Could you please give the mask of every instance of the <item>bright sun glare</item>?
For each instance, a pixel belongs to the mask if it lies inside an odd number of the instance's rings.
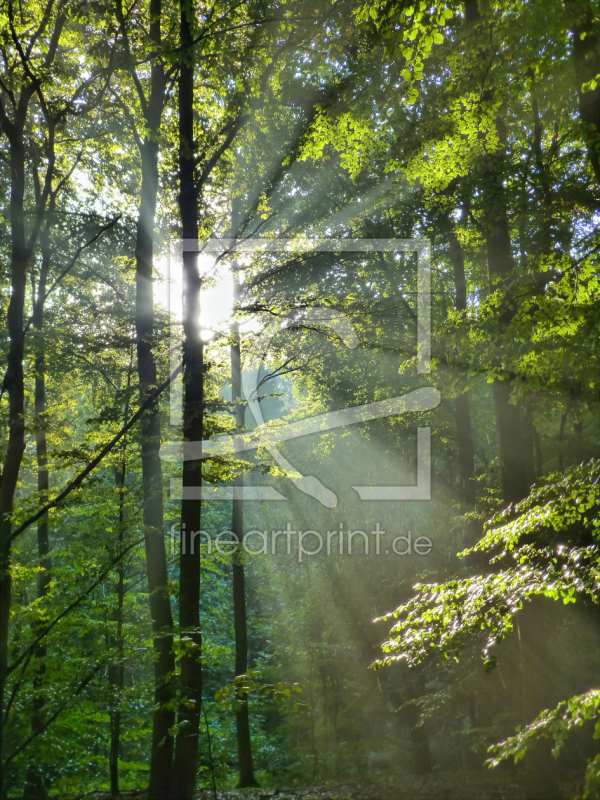
[[[199,265],[201,273],[206,282],[201,294],[201,334],[203,339],[209,340],[217,333],[226,331],[230,325],[233,300],[233,282],[229,265],[223,260],[214,268],[214,257],[199,255]],[[181,320],[182,277],[181,264],[167,255],[156,260],[155,264],[161,280],[155,285],[155,300],[172,314],[177,320]]]

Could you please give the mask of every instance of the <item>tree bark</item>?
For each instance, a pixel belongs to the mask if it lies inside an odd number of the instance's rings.
[[[168,572],[163,527],[163,490],[162,467],[159,455],[160,441],[160,423],[159,400],[157,396],[141,419],[142,489],[146,563],[154,653],[155,704],[150,765],[149,800],[163,800],[168,796],[173,750],[173,739],[169,732],[175,721],[172,705],[175,664],[173,649],[173,620],[168,587]],[[138,371],[141,399],[143,403],[157,387],[157,371],[153,345],[154,322],[153,287],[152,277],[154,224],[158,183],[158,144],[152,139],[142,144],[142,192],[137,227],[136,262],[136,324]]]
[[[466,390],[456,398],[455,411],[459,466],[459,473],[462,499],[466,506],[472,507],[475,502],[475,488],[474,477],[475,473],[473,440],[469,398]],[[448,219],[448,229],[447,233],[450,247],[450,256],[453,267],[455,290],[455,306],[457,311],[464,312],[467,308],[467,287],[465,271],[464,253],[452,225]]]
[[[526,496],[535,478],[533,455],[533,440],[526,436],[520,406],[512,402],[513,392],[511,375],[507,374],[501,378],[495,378],[493,385],[493,393],[500,452],[502,486],[504,499],[508,503],[516,503]],[[499,152],[486,156],[482,183],[483,197],[487,229],[486,242],[489,277],[491,285],[504,287],[514,271],[514,263],[504,187],[506,130],[504,120],[498,117],[496,125],[502,148]],[[508,305],[502,313],[500,323],[507,326],[514,313],[511,302],[505,300]]]
[[[507,134],[504,120],[500,116],[495,120],[500,146],[498,150],[485,156],[481,165],[480,180],[486,229],[487,258],[490,284],[501,289],[506,288],[514,271],[514,263],[504,183],[506,175],[506,150]],[[512,376],[506,373],[503,380],[497,378],[492,385],[500,451],[502,495],[506,503],[517,503],[527,495],[535,477],[533,454],[533,438],[526,436],[520,407],[511,401],[513,397]],[[555,759],[551,756],[549,742],[531,747],[524,764],[527,800],[558,800],[561,796]],[[529,700],[526,712],[527,720],[531,721],[543,708],[547,685],[536,681],[534,663],[526,664],[525,674],[529,676],[527,696]],[[526,630],[524,641],[532,644],[535,640],[535,608],[528,603],[521,618]],[[506,294],[499,322],[503,327],[508,325],[514,313],[514,303]],[[468,22],[477,22],[481,19],[477,0],[467,0],[465,8]],[[532,645],[528,651],[533,654],[536,650]],[[534,130],[534,136],[539,134],[539,130]]]
[[[9,138],[10,152],[10,181],[11,259],[10,267],[11,283],[11,295],[7,312],[7,322],[9,341],[6,372],[3,389],[8,392],[9,402],[7,449],[2,469],[0,492],[0,717],[3,713],[8,661],[9,617],[12,592],[10,571],[11,567],[11,539],[14,498],[25,445],[24,402],[25,398],[23,365],[24,353],[24,310],[28,261],[30,256],[26,238],[24,215],[25,173],[25,148],[23,135],[28,106],[33,92],[32,87],[23,87],[15,121],[11,121],[2,113],[2,128]],[[0,764],[3,756],[3,732],[0,724]],[[0,798],[4,799],[5,789],[0,773]]]
[[[600,72],[600,41],[597,26],[594,19],[594,12],[591,3],[574,2],[574,0],[567,0],[565,6],[572,16],[573,55],[579,105],[579,114],[583,127],[588,156],[596,181],[600,182],[600,80],[596,87],[589,91],[582,91],[583,84],[595,80]]]
[[[141,419],[142,485],[146,567],[153,635],[155,699],[148,794],[149,800],[164,800],[169,794],[173,754],[173,738],[170,732],[176,722],[173,708],[175,661],[173,649],[173,619],[168,586],[168,575],[163,526],[164,515],[162,467],[159,454],[160,444],[160,410],[157,396]],[[136,327],[138,374],[140,389],[140,399],[143,403],[157,387],[157,370],[153,344],[154,334],[153,263],[155,221],[158,187],[159,132],[165,103],[166,81],[162,61],[156,58],[152,60],[150,96],[145,107],[145,122],[149,132],[139,144],[142,172],[142,182],[136,234]],[[160,47],[162,0],[150,0],[150,39]]]
[[[428,727],[427,722],[422,719],[422,714],[416,702],[412,702],[407,705],[407,715],[410,728],[410,736],[412,745],[414,769],[416,774],[423,775],[431,773],[432,769],[432,760]],[[421,669],[416,668],[413,675],[409,669],[407,696],[410,700],[415,701],[426,694],[426,688],[425,675]]]
[[[528,434],[527,420],[523,418],[522,410],[519,404],[512,403],[513,390],[511,376],[507,375],[504,380],[496,379],[493,385],[493,392],[501,462],[501,482],[504,501],[508,503],[517,503],[527,495],[535,477],[535,469],[533,457],[533,437]],[[514,265],[504,193],[500,157],[493,156],[490,163],[484,190],[484,202],[486,190],[490,199],[487,204],[490,229],[486,239],[490,282],[504,282],[511,272]],[[550,742],[538,742],[531,749],[524,764],[527,800],[557,800],[561,797],[556,760],[552,757]],[[533,646],[537,625],[536,608],[529,603],[523,612],[521,627],[527,651],[531,657],[525,666],[525,671],[529,679],[527,693],[528,702],[526,712],[528,721],[533,720],[546,706],[548,681],[541,682],[536,678],[537,672],[533,659],[539,659],[540,651]],[[513,311],[510,307],[503,315],[507,324]],[[501,132],[504,124],[499,119],[499,125]]]
[[[113,798],[119,798],[119,766],[121,723],[121,711],[120,706],[124,684],[124,665],[123,612],[125,588],[123,560],[119,560],[116,565],[117,577],[117,582],[114,588],[117,598],[117,606],[113,620],[116,624],[116,634],[108,644],[113,654],[108,670],[108,678],[111,689],[110,726],[109,772],[110,780],[110,791]],[[117,553],[123,549],[124,530],[124,499],[126,468],[126,456],[124,451],[121,469],[115,471],[115,480],[119,498],[118,539]],[[125,418],[126,423],[128,414],[126,411]]]
[[[506,375],[504,380],[496,379],[493,385],[494,402],[500,450],[502,495],[506,503],[517,503],[526,497],[535,478],[533,454],[533,437],[528,434],[528,426],[520,405],[512,402],[513,390],[511,376]],[[505,285],[514,268],[514,264],[504,189],[504,151],[487,157],[485,180],[482,185],[488,227],[486,239],[489,275],[491,284]],[[556,800],[562,796],[558,780],[558,770],[548,742],[540,742],[532,747],[524,764],[527,796],[528,800]],[[540,650],[532,645],[536,641],[537,611],[534,605],[528,603],[523,612],[521,626],[526,651],[530,657],[525,666],[525,672],[528,677],[526,696],[528,700],[526,711],[528,721],[534,719],[546,706],[548,682],[538,680],[535,659],[539,659]],[[508,324],[514,312],[510,302],[501,317],[501,323]],[[503,119],[497,119],[500,142],[505,142],[505,129]]]
[[[245,580],[245,569],[239,549],[233,555],[232,568],[235,650],[235,678],[246,675],[248,668],[248,652]],[[238,788],[258,787],[259,783],[255,779],[249,719],[248,697],[237,691],[236,696],[236,708],[235,712],[239,776]],[[239,324],[235,320],[232,326],[231,363],[232,401],[235,405],[236,426],[239,433],[243,430],[245,423],[245,404],[242,399],[242,378]],[[240,543],[243,539],[243,498],[235,493],[243,494],[243,472],[234,478],[234,493],[232,505],[232,531]],[[234,263],[233,272],[234,313],[240,302],[240,287],[238,266]]]
[[[32,323],[36,334],[34,406],[36,437],[37,483],[39,503],[42,507],[47,503],[49,496],[49,474],[47,452],[46,417],[45,348],[42,334],[43,330],[45,295],[51,260],[51,249],[49,225],[47,224],[41,233],[40,238],[42,259]],[[37,595],[39,600],[46,596],[51,578],[51,567],[49,535],[49,520],[47,512],[38,520],[37,531],[38,554],[40,569],[37,580]],[[42,690],[46,668],[47,647],[44,639],[35,650],[34,696],[32,712],[32,733],[39,733],[43,725],[43,718],[42,714],[45,702]],[[44,800],[47,796],[42,775],[34,757],[32,757],[28,767],[24,797],[28,800]],[[37,636],[45,624],[41,619],[34,629]]]
[[[195,791],[199,730],[202,696],[200,605],[200,545],[194,546],[193,532],[200,529],[201,500],[184,499],[182,503],[179,608],[181,674],[171,800],[192,800]],[[198,236],[198,199],[195,184],[193,110],[194,101],[193,8],[191,0],[180,0],[180,33],[181,61],[179,81],[179,169],[180,191],[179,200],[183,239],[196,243]],[[183,440],[201,442],[203,438],[204,388],[203,384],[204,362],[203,344],[200,333],[200,296],[201,284],[196,250],[183,250],[184,320],[184,387]],[[202,480],[201,460],[183,462],[183,487],[200,487]]]

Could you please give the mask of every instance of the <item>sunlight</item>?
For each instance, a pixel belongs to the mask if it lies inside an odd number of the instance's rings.
[[[229,264],[223,261],[214,268],[214,260],[212,256],[200,254],[198,258],[200,271],[203,278],[203,286],[201,294],[201,335],[205,341],[210,340],[215,334],[227,331],[230,325],[233,301],[233,282]],[[181,264],[167,254],[155,259],[155,268],[159,277],[155,285],[154,296],[157,304],[170,311],[172,318],[181,323],[182,315],[181,301],[183,288]]]

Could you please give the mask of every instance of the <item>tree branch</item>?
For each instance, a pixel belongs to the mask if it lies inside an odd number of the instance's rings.
[[[104,664],[100,663],[95,668],[79,685],[74,694],[58,708],[56,712],[48,719],[40,729],[32,733],[3,763],[3,769],[35,739],[44,732],[73,701],[87,686],[93,679]]]
[[[182,370],[183,364],[182,361],[168,379],[153,392],[148,397],[129,421],[101,450],[95,458],[58,495],[35,514],[15,529],[7,538],[8,545],[50,510],[58,506],[70,493],[81,485],[85,479],[101,462],[130,429],[136,424],[146,411],[162,393],[167,388],[168,388]]]
[[[131,550],[143,542],[143,537],[134,542],[114,557],[108,565],[100,574],[94,583],[81,595],[71,603],[46,626],[40,632],[36,638],[23,652],[12,665],[9,666],[6,671],[6,676],[10,675],[35,649],[39,643],[58,623],[62,619],[75,608],[83,602],[105,578],[113,567]]]

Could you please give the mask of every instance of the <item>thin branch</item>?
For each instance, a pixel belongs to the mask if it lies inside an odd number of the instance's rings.
[[[121,219],[120,213],[116,218],[103,227],[87,242],[84,245],[80,246],[71,260],[49,288],[44,295],[43,300],[44,303],[76,263],[83,251],[95,243],[103,234],[109,230]],[[27,333],[33,320],[33,313],[29,318],[24,329],[24,333]]]
[[[66,175],[61,179],[54,190],[52,190],[52,196],[55,198],[60,192],[66,183],[71,177],[82,157],[84,152],[86,143],[84,138],[84,143],[70,169]]]
[[[41,22],[31,39],[28,47],[26,53],[27,58],[29,59],[34,45],[37,40],[47,27],[54,6],[55,0],[49,0],[46,6]]]
[[[5,710],[4,717],[1,723],[2,726],[5,726],[8,720],[9,713],[17,693],[21,685],[23,677],[32,656],[33,656],[34,650],[32,649],[27,656],[23,663],[22,669],[18,679],[13,686],[10,697]]]
[[[229,131],[226,136],[225,140],[211,157],[204,169],[203,169],[195,187],[196,194],[199,195],[205,182],[210,176],[213,169],[221,157],[228,149],[240,130],[251,117],[251,114],[244,114],[239,116],[223,128],[221,134],[224,134],[229,126]]]
[[[48,719],[40,729],[32,733],[3,763],[3,769],[34,740],[44,732],[73,701],[87,686],[93,679],[104,664],[100,663],[95,668],[79,685],[74,694],[58,708],[56,712]]]
[[[14,663],[7,668],[6,675],[10,675],[22,662],[26,658],[33,652],[39,643],[58,623],[62,619],[85,600],[102,582],[106,577],[114,566],[131,550],[143,542],[143,537],[134,542],[114,557],[108,565],[86,591],[71,603],[46,626],[40,632],[36,638],[17,659]]]
[[[153,392],[148,397],[129,421],[101,450],[97,456],[88,464],[84,470],[65,487],[58,495],[35,514],[15,529],[7,538],[8,545],[50,510],[56,507],[74,490],[80,486],[88,475],[95,469],[122,438],[139,420],[147,410],[162,393],[165,389],[169,387],[182,370],[183,362],[181,362],[168,379]]]

